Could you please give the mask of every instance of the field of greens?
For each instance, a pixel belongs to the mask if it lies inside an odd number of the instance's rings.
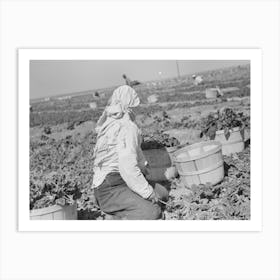
[[[164,183],[170,191],[170,198],[167,205],[163,205],[164,219],[213,220],[250,219],[250,65],[246,65],[202,73],[205,82],[195,86],[189,76],[145,83],[134,88],[139,94],[142,103],[137,110],[137,122],[142,131],[144,140],[143,149],[170,147],[178,145],[188,145],[208,139],[213,139],[217,130],[224,129],[227,133],[234,126],[241,126],[244,132],[245,149],[241,152],[224,157],[225,178],[222,182],[214,186],[210,184],[200,185],[184,186],[178,176]],[[95,124],[102,112],[114,88],[101,90],[98,97],[89,92],[79,94],[66,99],[54,99],[32,101],[30,109],[30,209],[38,209],[56,204],[61,205],[71,204],[77,200],[79,219],[104,219],[105,215],[100,211],[95,203],[93,193],[90,189],[93,175],[93,151],[96,141]],[[217,86],[218,86],[224,95],[214,99],[205,99],[205,89]],[[158,100],[154,103],[149,103],[150,95],[156,95]],[[90,106],[94,101],[96,108]]]

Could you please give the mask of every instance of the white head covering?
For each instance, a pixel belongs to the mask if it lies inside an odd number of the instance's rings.
[[[121,119],[124,115],[128,114],[130,116],[133,114],[131,108],[137,107],[140,103],[140,100],[135,90],[129,86],[125,85],[118,87],[113,93],[112,97],[109,99],[108,104],[104,111],[102,115],[99,119],[96,125],[96,130],[98,134],[105,129],[108,125],[114,121],[114,119]],[[112,118],[110,121],[108,117]]]

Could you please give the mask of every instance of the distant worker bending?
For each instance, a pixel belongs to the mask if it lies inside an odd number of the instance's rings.
[[[195,85],[199,85],[203,83],[203,78],[200,76],[192,75],[193,83]]]
[[[122,76],[125,81],[126,85],[131,86],[131,81],[124,73],[123,76]]]
[[[126,85],[127,85],[131,87],[133,87],[140,84],[140,82],[136,80],[133,80],[133,81],[128,78],[124,73],[122,76],[124,78]]]

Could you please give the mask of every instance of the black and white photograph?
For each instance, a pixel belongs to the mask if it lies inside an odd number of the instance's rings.
[[[280,186],[280,109],[279,81],[280,63],[280,2],[276,0],[223,0],[154,0],[150,1],[132,0],[65,0],[61,1],[1,0],[0,5],[0,167],[0,279],[7,280],[132,280],[225,280],[279,280]]]
[[[251,220],[250,142],[251,74],[250,60],[30,60],[30,102],[29,106],[30,122],[30,162],[29,207],[31,220]]]

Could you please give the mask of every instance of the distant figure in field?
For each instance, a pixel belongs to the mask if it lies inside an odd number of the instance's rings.
[[[124,73],[122,76],[126,83],[126,85],[131,86],[131,81]]]
[[[96,96],[94,97],[100,97],[99,93],[98,92],[97,90],[94,95]]]
[[[224,94],[218,86],[216,86],[217,93],[217,97],[223,97],[224,95]]]
[[[192,75],[193,83],[195,85],[197,85],[202,84],[203,80],[204,79],[200,76]]]
[[[125,81],[126,85],[130,86],[131,87],[135,86],[140,84],[140,82],[136,80],[132,81],[124,74],[122,76]]]

